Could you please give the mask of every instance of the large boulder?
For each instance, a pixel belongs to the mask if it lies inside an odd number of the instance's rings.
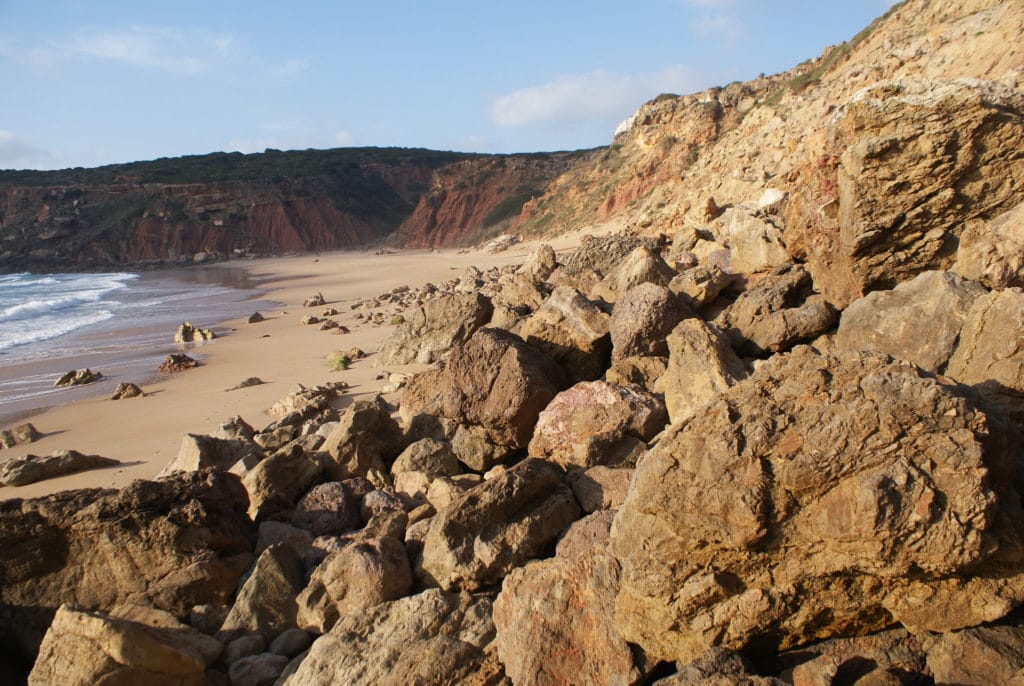
[[[925,270],[946,269],[954,263],[958,241],[966,226],[998,216],[1024,200],[1024,95],[1020,90],[993,82],[964,79],[954,81],[914,80],[883,82],[862,90],[834,115],[828,127],[827,155],[807,170],[808,178],[799,180],[787,211],[785,239],[788,248],[806,251],[808,263],[818,286],[831,303],[840,308],[871,290],[891,288]]]
[[[501,684],[502,668],[494,653],[494,627],[491,617],[491,600],[487,598],[445,593],[438,590],[428,590],[417,595],[381,604],[345,616],[327,633],[316,640],[301,663],[287,670],[281,682],[282,686],[332,686],[337,683],[358,686],[405,686],[409,684]]]
[[[659,387],[664,394],[670,420],[674,424],[686,418],[747,376],[746,368],[725,339],[716,329],[700,320],[695,318],[685,320],[676,327],[668,338],[669,356],[665,372],[660,378]]]
[[[249,496],[249,515],[255,520],[269,514],[265,507],[275,508],[275,502],[280,498],[292,503],[318,481],[323,471],[321,464],[305,453],[299,444],[291,444],[259,462],[242,476],[242,482]]]
[[[323,461],[327,477],[339,481],[358,476],[368,478],[379,486],[386,484],[387,465],[401,447],[402,435],[397,423],[391,416],[387,404],[378,396],[371,400],[357,400],[342,413],[337,425],[320,448],[325,457]]]
[[[668,418],[664,403],[639,387],[616,386],[602,381],[580,382],[556,396],[540,415],[529,448],[530,455],[550,460],[564,466],[588,467],[600,464],[617,464],[628,460],[639,448],[640,452],[646,449],[645,443],[664,428]]]
[[[6,448],[10,448],[34,442],[43,436],[41,435],[32,423],[24,423],[6,430],[0,431],[0,449]]]
[[[967,312],[975,301],[986,293],[984,288],[947,271],[923,272],[913,279],[902,283],[890,291],[875,291],[855,301],[843,312],[836,336],[836,346],[840,352],[855,355],[864,352],[883,353],[912,363],[928,371],[936,372],[943,369],[956,347]]]
[[[207,683],[204,672],[206,665],[202,655],[187,643],[183,644],[173,632],[97,613],[78,610],[62,605],[57,611],[40,647],[40,652],[28,680],[29,686],[78,686],[144,684],[156,686],[203,686]]]
[[[763,356],[787,350],[797,343],[809,340],[829,330],[835,321],[835,312],[822,295],[816,295],[810,274],[802,265],[787,264],[776,268],[748,288],[716,320],[727,333],[734,347],[744,355]]]
[[[1024,287],[1024,201],[988,222],[970,224],[961,235],[954,270],[966,278],[982,283],[991,288]]]
[[[225,438],[189,433],[184,436],[177,456],[158,474],[157,478],[163,478],[179,471],[189,472],[211,467],[228,470],[237,462],[246,458],[262,459],[263,451],[249,438]]]
[[[927,655],[927,665],[937,684],[1002,684],[1017,686],[1024,684],[1024,627],[1004,626],[978,627],[939,636]]]
[[[119,492],[99,489],[70,491],[31,500],[14,499],[0,503],[0,613],[0,638],[9,644],[15,640],[28,655],[34,653],[57,608],[64,603],[88,610],[108,611],[120,602],[136,600],[184,617],[192,606],[208,603],[225,604],[234,593],[238,579],[253,561],[251,551],[252,524],[246,514],[247,497],[236,476],[207,469],[158,482],[136,481]]]
[[[986,396],[995,400],[1008,400],[1018,405],[1024,395],[1024,352],[1020,344],[1020,323],[1024,321],[1024,292],[1017,287],[1001,291],[994,291],[976,299],[966,316],[957,347],[950,360],[946,371],[947,375],[963,383],[974,386]]]
[[[234,603],[221,628],[219,637],[227,641],[248,633],[259,633],[269,642],[288,629],[295,627],[297,610],[296,599],[304,584],[305,565],[293,547],[285,541],[271,546],[263,551],[238,593]]]
[[[421,568],[425,579],[447,590],[474,590],[498,583],[512,569],[532,558],[541,556],[562,530],[580,515],[580,510],[558,467],[544,460],[528,459],[456,497],[445,509],[433,517],[423,543]]]
[[[485,328],[480,330],[464,345],[453,351],[444,368],[418,375],[412,379],[401,400],[402,419],[409,423],[419,414],[440,416],[458,423],[482,427],[486,431],[487,439],[495,444],[515,448],[526,447],[532,435],[538,415],[563,386],[563,374],[557,364],[513,334],[501,330]]]
[[[292,519],[293,525],[309,532],[314,536],[337,535],[360,528],[362,524],[361,513],[362,490],[358,487],[362,480],[357,479],[343,482],[329,482],[315,486],[306,493],[296,506]]]
[[[617,607],[618,631],[656,657],[686,662],[715,644],[731,649],[788,648],[835,635],[860,635],[900,622],[913,631],[947,631],[998,619],[1024,600],[1022,536],[1024,517],[1013,482],[1019,466],[1019,448],[999,439],[997,429],[958,389],[911,366],[872,356],[840,361],[803,346],[777,357],[664,437],[643,459],[613,527],[611,549],[624,567]]]
[[[627,291],[616,303],[612,312],[609,326],[612,345],[612,362],[631,356],[666,356],[668,352],[665,338],[682,319],[692,315],[688,307],[669,289],[655,284],[645,283]]]
[[[661,286],[667,286],[676,273],[654,249],[641,245],[627,255],[590,291],[590,295],[612,304],[629,290],[643,283],[651,283]]]
[[[715,265],[697,265],[684,270],[669,282],[668,288],[692,308],[700,308],[711,303],[733,282],[734,276]]]
[[[523,323],[519,333],[525,341],[560,363],[571,381],[592,380],[600,377],[607,366],[611,347],[609,332],[609,316],[578,291],[567,286],[559,286],[553,290],[542,306]]]
[[[0,464],[0,485],[16,487],[81,471],[109,467],[120,464],[118,460],[95,455],[86,455],[74,450],[59,450],[47,456],[27,455],[21,458],[10,459]]]
[[[457,293],[427,300],[423,306],[406,314],[404,320],[390,337],[382,343],[375,361],[376,366],[407,364],[415,362],[430,363],[457,345],[464,342],[478,329],[486,325],[491,319],[493,308],[489,299],[478,293]]]
[[[718,221],[722,225],[721,238],[730,248],[730,265],[733,273],[744,274],[766,271],[786,263],[790,260],[779,229],[768,219],[767,215],[758,213],[756,209],[748,206],[739,206],[726,209]]]

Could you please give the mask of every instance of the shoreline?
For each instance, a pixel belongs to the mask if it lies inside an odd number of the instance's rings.
[[[223,422],[236,415],[258,428],[274,420],[266,411],[301,382],[305,387],[343,379],[351,388],[339,399],[342,405],[379,392],[387,381],[374,378],[382,371],[422,371],[423,365],[376,367],[373,360],[380,343],[394,328],[361,323],[349,307],[350,302],[371,298],[403,285],[414,287],[459,276],[472,266],[484,268],[522,262],[540,242],[531,240],[494,255],[478,250],[410,250],[378,255],[367,252],[348,251],[252,260],[243,267],[261,293],[260,300],[285,304],[260,311],[266,321],[248,325],[248,315],[220,322],[212,328],[225,334],[208,343],[186,345],[186,352],[204,355],[200,366],[142,386],[144,397],[113,401],[103,396],[77,400],[49,408],[28,418],[44,436],[32,443],[0,451],[0,460],[69,449],[121,460],[115,467],[76,473],[19,487],[0,487],[0,500],[42,496],[69,489],[97,487],[120,488],[137,479],[152,479],[177,453],[185,433],[213,434]],[[307,313],[319,316],[326,307],[334,307],[341,313],[333,318],[351,331],[343,335],[298,323]],[[345,371],[332,371],[325,359],[332,351],[359,347],[368,354]],[[577,233],[549,241],[558,251],[577,245]],[[303,299],[322,291],[326,301],[324,307],[301,308]],[[255,375],[266,383],[238,390],[226,390]]]

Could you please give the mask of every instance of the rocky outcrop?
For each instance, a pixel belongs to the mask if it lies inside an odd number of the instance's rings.
[[[165,373],[174,373],[198,366],[199,364],[196,360],[183,353],[173,353],[166,358],[158,367],[158,371]]]
[[[26,455],[22,458],[11,459],[0,464],[0,485],[12,486],[16,487],[81,471],[108,467],[120,464],[118,460],[95,455],[88,455],[72,450],[59,450],[47,456]]]
[[[25,423],[0,431],[0,449],[6,448],[10,448],[31,443],[39,439],[42,435],[38,431],[32,423]]]
[[[110,397],[111,400],[117,400],[144,396],[144,393],[140,387],[133,383],[119,383],[114,392]]]
[[[184,322],[179,327],[175,334],[174,339],[174,343],[180,343],[201,342],[215,339],[216,335],[212,330],[198,328],[192,325],[191,322]]]
[[[1016,457],[990,436],[997,428],[956,389],[905,365],[870,357],[840,362],[803,346],[768,363],[666,436],[643,460],[613,528],[611,549],[624,567],[617,605],[618,631],[658,658],[688,661],[712,646],[755,650],[762,639],[781,649],[834,635],[869,633],[897,621],[914,630],[947,631],[998,619],[1024,599],[1024,576],[1020,571],[1024,514],[1012,485],[993,475],[1016,469]]]
[[[414,363],[428,364],[435,361],[456,345],[463,343],[476,331],[490,321],[493,311],[490,299],[478,293],[460,293],[428,300],[423,306],[407,314],[391,336],[382,343],[374,365],[382,366]]]

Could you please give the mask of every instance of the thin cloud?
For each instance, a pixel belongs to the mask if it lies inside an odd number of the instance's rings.
[[[746,28],[738,18],[730,14],[715,14],[693,18],[690,23],[691,29],[702,38],[710,41],[719,40],[729,47],[734,47],[746,32]]]
[[[597,120],[614,123],[634,110],[644,101],[662,92],[688,92],[698,89],[698,75],[684,65],[674,65],[653,73],[625,74],[604,70],[560,77],[547,83],[518,90],[499,97],[493,101],[490,112],[491,120],[501,127],[521,127],[549,124],[569,124]]]
[[[10,131],[0,130],[0,168],[8,169],[15,168],[34,168],[47,166],[53,162],[54,158],[53,154],[33,144],[29,139],[16,135]]]

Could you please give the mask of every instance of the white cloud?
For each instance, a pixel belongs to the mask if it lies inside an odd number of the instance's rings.
[[[16,135],[9,131],[0,130],[0,169],[23,168],[37,168],[46,167],[55,159],[52,154],[36,146],[26,138]]]
[[[719,40],[728,47],[734,47],[746,31],[745,27],[739,19],[729,14],[716,14],[693,18],[690,23],[691,29],[699,36],[710,41]]]
[[[698,89],[698,76],[690,69],[681,65],[673,65],[653,73],[625,74],[602,70],[582,74],[561,76],[547,83],[518,90],[495,99],[491,106],[491,119],[495,124],[505,127],[520,127],[541,124],[563,124],[594,120],[618,121],[645,101],[663,92],[689,92]]]

